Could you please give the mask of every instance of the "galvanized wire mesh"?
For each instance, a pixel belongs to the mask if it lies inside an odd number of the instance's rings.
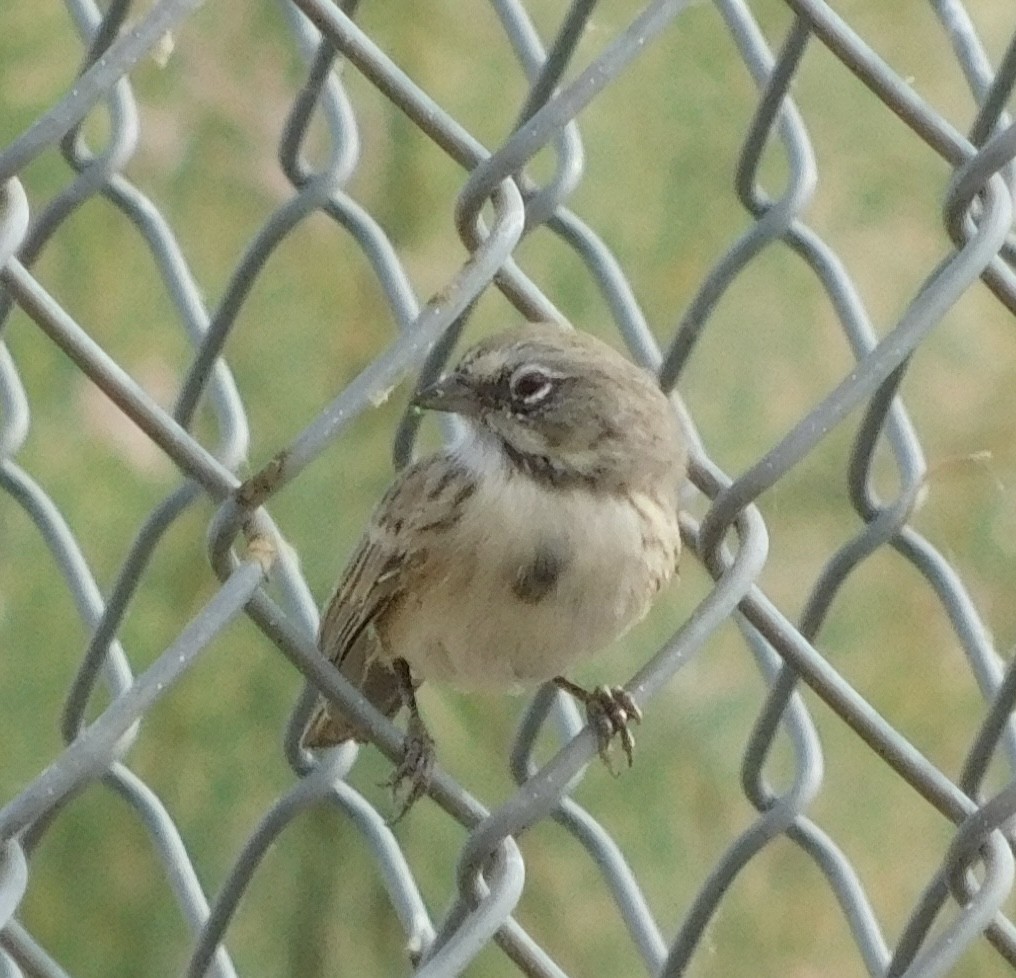
[[[51,823],[97,781],[128,800],[194,937],[186,974],[234,975],[228,930],[269,849],[307,810],[326,802],[348,819],[371,855],[421,975],[458,975],[492,942],[526,975],[562,975],[561,949],[531,936],[512,915],[525,887],[521,832],[550,817],[575,838],[600,874],[648,974],[686,974],[733,882],[780,839],[791,840],[820,872],[856,948],[859,974],[925,976],[947,974],[977,945],[990,944],[995,966],[1016,965],[1016,928],[1004,912],[1014,884],[1013,842],[1016,679],[953,565],[912,524],[929,473],[917,432],[899,392],[912,355],[979,280],[994,294],[993,316],[1016,312],[1011,231],[1016,131],[1004,111],[1016,77],[1016,36],[994,66],[966,7],[956,0],[931,3],[977,105],[963,133],[936,110],[835,11],[820,0],[786,0],[791,28],[774,44],[742,0],[716,0],[716,35],[730,38],[760,94],[736,164],[735,194],[752,220],[702,277],[680,318],[650,329],[629,280],[635,256],[616,255],[567,203],[584,178],[578,115],[665,34],[679,30],[692,4],[656,0],[609,34],[592,59],[576,68],[576,46],[596,14],[596,2],[574,0],[551,35],[542,39],[521,2],[494,0],[500,31],[529,79],[529,93],[497,146],[487,147],[419,87],[359,24],[356,4],[281,0],[289,37],[308,65],[277,145],[289,196],[253,235],[218,304],[209,308],[168,215],[126,173],[140,135],[134,68],[188,23],[199,0],[161,0],[132,12],[129,1],[66,0],[81,39],[82,68],[61,99],[0,154],[2,323],[18,308],[176,465],[181,482],[148,516],[108,588],[99,588],[76,534],[52,496],[17,460],[33,426],[18,359],[0,344],[0,478],[10,500],[31,517],[91,635],[66,698],[61,727],[67,746],[0,809],[0,973],[48,976],[76,973],[74,961],[56,962],[18,911]],[[401,738],[314,651],[316,608],[293,555],[269,514],[273,498],[409,372],[439,373],[463,316],[486,289],[497,288],[525,317],[559,318],[554,300],[512,258],[526,235],[549,233],[573,251],[635,359],[659,369],[663,387],[680,391],[683,371],[725,295],[763,251],[778,243],[796,254],[827,297],[856,363],[771,449],[764,445],[736,479],[723,472],[685,414],[694,451],[687,542],[714,582],[685,621],[626,685],[651,718],[663,690],[725,623],[732,620],[768,684],[743,759],[741,784],[758,817],[730,840],[674,926],[661,920],[608,830],[569,794],[596,747],[573,708],[547,689],[527,707],[510,757],[518,793],[490,813],[443,771],[433,781],[432,800],[469,831],[456,861],[456,891],[449,909],[436,918],[422,897],[412,862],[376,807],[344,779],[358,758],[352,748],[325,762],[302,753],[297,737],[319,688],[361,719],[384,754],[399,758]],[[288,725],[284,751],[295,776],[288,791],[269,808],[209,898],[170,812],[130,764],[141,721],[234,621],[245,615],[310,682]],[[803,218],[819,174],[804,115],[788,94],[803,65],[819,50],[841,62],[917,139],[946,163],[950,174],[935,189],[952,246],[929,268],[905,311],[878,335],[862,292],[833,248]],[[323,214],[362,251],[399,333],[299,434],[251,477],[242,477],[249,447],[248,417],[224,351],[241,309],[282,242],[314,214]],[[823,652],[825,620],[859,569],[891,549],[910,569],[905,581],[944,611],[982,697],[980,714],[943,717],[967,733],[966,760],[952,773],[916,750],[894,718],[879,712]],[[194,347],[171,411],[160,406],[34,272],[41,251],[81,213],[96,221],[99,208],[126,217],[157,265],[166,299]],[[863,878],[835,839],[808,815],[823,791],[823,752],[815,726],[821,711],[955,827],[930,879],[920,880],[904,927],[887,928]],[[463,174],[453,219],[469,256],[432,299],[422,304],[399,249],[346,189],[358,168],[359,121],[347,84],[353,72],[394,104]],[[826,442],[842,420],[861,412],[849,457],[847,490],[861,525],[824,560],[795,622],[760,588],[769,535],[756,501]],[[221,584],[200,611],[181,615],[175,640],[139,672],[120,642],[129,605],[177,522],[205,497],[218,505],[207,531],[207,557]],[[71,177],[30,202],[22,178],[37,157],[62,152]],[[541,766],[533,754],[548,721],[562,734],[562,750]],[[395,435],[395,461],[406,461],[416,432],[409,417]],[[554,161],[550,178],[535,180],[526,166],[549,146]],[[781,190],[762,174],[766,154],[777,154],[787,175]],[[212,406],[214,436],[195,435],[195,419],[201,402]],[[3,655],[48,656],[52,649],[6,647]],[[81,255],[86,274],[117,255]],[[755,926],[762,930],[775,893],[756,909]],[[774,755],[781,743],[791,762],[773,773]],[[98,138],[87,126],[102,112],[108,129]]]

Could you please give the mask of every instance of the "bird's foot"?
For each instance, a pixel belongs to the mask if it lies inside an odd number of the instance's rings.
[[[597,737],[599,755],[613,776],[618,775],[610,756],[610,747],[615,737],[619,737],[629,767],[632,766],[635,741],[629,725],[641,723],[642,713],[629,692],[620,686],[599,686],[590,691],[558,675],[553,681],[561,689],[567,692],[584,704],[588,721]]]
[[[402,819],[419,798],[425,794],[429,787],[435,763],[435,743],[419,714],[414,712],[410,714],[405,741],[405,751],[401,761],[383,785],[390,788],[398,808],[388,824],[393,825]]]

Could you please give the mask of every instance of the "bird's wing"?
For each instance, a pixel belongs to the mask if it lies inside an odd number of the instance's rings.
[[[391,661],[399,653],[384,648],[376,625],[404,599],[416,575],[422,570],[440,533],[471,492],[472,477],[443,454],[421,460],[400,473],[378,505],[323,614],[318,637],[319,649],[374,706],[390,717],[403,705],[403,692]],[[322,699],[302,737],[304,747],[327,747],[358,736],[357,728]]]

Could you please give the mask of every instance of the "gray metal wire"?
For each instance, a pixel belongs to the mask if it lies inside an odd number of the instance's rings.
[[[1016,967],[1016,927],[1004,912],[1016,881],[1012,828],[1016,787],[989,788],[985,778],[991,761],[1016,770],[1016,668],[1006,664],[954,566],[910,522],[929,470],[899,387],[913,354],[947,313],[980,280],[997,296],[999,316],[1016,312],[1012,233],[1016,128],[1004,111],[1016,81],[1016,33],[996,70],[960,0],[931,3],[977,106],[964,137],[823,0],[784,0],[792,19],[782,43],[773,46],[744,0],[713,0],[759,95],[736,168],[735,193],[752,220],[706,273],[676,324],[651,331],[619,258],[566,202],[583,178],[583,150],[576,116],[687,14],[685,0],[652,0],[575,72],[577,42],[595,15],[596,0],[573,0],[553,37],[542,39],[520,0],[492,0],[497,19],[531,86],[499,145],[486,147],[414,82],[355,19],[357,3],[279,0],[292,43],[308,67],[281,134],[277,154],[293,193],[252,237],[216,307],[208,308],[169,217],[124,173],[137,147],[140,122],[131,71],[200,6],[197,0],[158,0],[150,5],[64,0],[82,39],[82,71],[56,105],[0,152],[0,327],[19,309],[170,458],[181,476],[178,486],[150,512],[107,595],[98,586],[73,528],[48,493],[17,461],[33,422],[17,359],[0,343],[0,486],[36,525],[91,636],[66,698],[61,727],[67,746],[0,808],[0,975],[71,975],[37,942],[18,911],[51,823],[91,783],[102,783],[129,802],[194,937],[186,974],[234,976],[228,930],[271,845],[310,809],[327,804],[347,820],[372,858],[420,975],[459,975],[493,941],[524,975],[563,976],[558,949],[539,943],[512,917],[526,883],[519,835],[547,817],[572,836],[599,872],[648,975],[685,975],[733,881],[777,839],[789,839],[818,868],[842,913],[862,967],[870,976],[944,976],[983,937],[1004,963]],[[358,759],[355,747],[318,762],[299,749],[298,735],[320,689],[356,716],[389,759],[400,757],[400,733],[317,656],[315,601],[265,506],[406,375],[436,375],[478,297],[493,285],[526,317],[562,318],[553,301],[513,259],[522,239],[539,229],[573,251],[635,358],[657,370],[666,390],[676,387],[727,291],[766,248],[782,243],[802,261],[831,304],[856,365],[774,445],[735,478],[722,470],[679,402],[693,448],[691,474],[698,499],[682,519],[686,542],[714,582],[690,616],[626,685],[650,715],[664,689],[725,622],[733,621],[768,687],[742,758],[742,789],[758,816],[720,854],[675,928],[659,922],[633,868],[606,828],[571,796],[596,748],[573,705],[549,689],[538,692],[524,712],[510,759],[517,793],[490,813],[443,770],[436,773],[430,796],[469,833],[457,856],[456,893],[442,918],[431,917],[408,854],[376,808],[344,779]],[[286,727],[285,752],[294,774],[290,789],[267,810],[209,901],[170,811],[129,765],[140,723],[232,621],[246,615],[309,682]],[[816,188],[818,168],[803,114],[790,95],[803,63],[821,45],[954,172],[941,204],[951,242],[894,325],[878,336],[858,288],[834,248],[802,216]],[[396,338],[258,472],[241,478],[251,441],[246,412],[224,352],[243,305],[278,247],[313,214],[323,214],[362,251],[398,329]],[[930,761],[838,671],[821,649],[827,615],[855,571],[887,548],[908,562],[947,616],[986,706],[957,778]],[[193,354],[171,412],[158,405],[51,293],[34,267],[46,245],[85,203],[99,199],[131,222],[151,256]],[[824,758],[808,689],[873,753],[956,829],[899,935],[887,929],[861,876],[836,840],[808,814],[823,790]],[[344,81],[354,70],[464,172],[453,220],[469,256],[432,299],[421,303],[398,250],[373,215],[346,192],[359,160],[358,113]],[[849,459],[848,489],[860,528],[825,561],[795,623],[757,585],[768,555],[768,532],[756,502],[819,446],[844,418],[864,413]],[[205,499],[218,506],[207,532],[208,561],[221,586],[148,667],[136,674],[118,636],[130,605],[172,526]],[[31,162],[58,147],[72,175],[60,192],[30,208],[24,185]],[[218,443],[210,450],[191,431],[200,402],[213,410]],[[779,153],[787,172],[783,189],[770,190],[761,172],[764,153]],[[395,460],[402,464],[411,452],[418,419],[407,414],[395,438]],[[898,486],[890,499],[875,485],[875,459],[891,457]],[[82,123],[104,109],[109,126],[103,147],[90,147]],[[553,173],[541,184],[525,168],[546,147],[554,156]],[[564,746],[545,764],[534,756],[549,724]],[[778,741],[792,757],[790,780],[770,770]],[[308,151],[312,123],[324,128],[327,151]]]

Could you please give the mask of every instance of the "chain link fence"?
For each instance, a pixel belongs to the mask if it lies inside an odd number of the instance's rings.
[[[442,21],[433,8],[291,0],[223,12],[221,3],[70,0],[45,14],[46,49],[17,61],[15,37],[40,8],[10,3],[6,89],[65,83],[46,109],[3,139],[0,222],[0,480],[5,491],[4,791],[0,813],[0,974],[123,974],[360,973],[351,949],[368,903],[403,969],[424,975],[614,973],[620,967],[522,912],[534,888],[607,935],[650,975],[756,973],[778,959],[780,972],[924,976],[1001,973],[1016,965],[1013,844],[1016,672],[1003,654],[1016,624],[1003,601],[986,611],[964,584],[965,552],[943,552],[919,527],[921,506],[952,459],[935,435],[963,405],[949,378],[981,340],[973,329],[953,336],[942,373],[914,384],[924,421],[915,423],[901,390],[939,324],[973,301],[978,322],[995,324],[990,359],[1002,387],[1012,386],[1014,128],[1005,112],[1016,77],[1016,20],[1005,5],[936,0],[918,11],[840,14],[821,1],[616,4],[464,6]],[[461,329],[511,317],[563,319],[570,289],[585,289],[628,350],[673,389],[694,447],[680,604],[657,616],[644,666],[619,676],[646,711],[635,769],[613,782],[594,764],[595,742],[572,705],[547,688],[526,704],[509,756],[516,789],[489,810],[442,766],[425,801],[393,832],[368,747],[311,758],[297,740],[319,689],[359,717],[389,761],[400,757],[401,737],[315,654],[316,606],[286,532],[287,494],[316,486],[289,507],[312,512],[305,535],[322,593],[367,510],[335,512],[364,459],[364,425],[377,416],[401,465],[414,449],[416,418],[397,421],[390,392],[409,374],[437,375]],[[642,159],[647,173],[688,165],[679,182],[713,175],[733,218],[704,217],[686,268],[660,267],[625,246],[626,224],[599,229],[581,215],[614,192],[595,166],[617,142]],[[226,171],[260,167],[274,138],[278,163],[259,177],[277,205],[258,227],[237,226],[238,260],[216,248],[210,201],[232,191],[205,171],[197,205],[161,206],[145,187],[154,154],[183,175],[197,146],[223,137],[195,122],[195,100],[232,83],[239,109],[218,124],[237,133]],[[809,127],[835,112],[833,157],[853,142],[893,174],[866,211],[873,238],[908,256],[912,283],[851,276],[856,228],[808,223],[821,167]],[[740,740],[740,808],[702,831],[720,847],[696,844],[697,796],[680,755],[699,752],[673,714],[724,713],[723,696],[747,700],[747,723],[717,735],[716,757]],[[51,908],[94,894],[103,906],[183,919],[188,929],[143,930],[152,946],[124,959],[106,934],[59,942]],[[195,761],[178,745],[189,737],[218,752],[258,817],[235,850],[228,814],[196,819],[216,791],[175,810]],[[241,904],[273,873],[270,849],[295,877],[339,849],[330,898],[310,893],[299,914],[327,918],[295,933],[283,908],[260,901],[257,925],[243,929]],[[297,674],[309,681],[287,723],[274,801],[257,771],[281,758],[266,720],[242,765],[229,759],[238,714],[291,695]],[[248,18],[277,61],[253,51],[232,77],[214,55],[173,74],[188,45],[226,46],[231,19]],[[203,579],[161,624],[131,611],[147,589],[169,591],[170,552],[200,556],[184,573]],[[296,391],[272,388],[283,362],[328,362],[334,399],[298,412]],[[429,210],[457,230],[464,252],[443,241],[440,257],[384,228],[401,214]],[[330,265],[335,293],[318,296],[323,331],[312,337],[297,313],[301,263]],[[888,226],[905,186],[922,191],[921,214],[940,213],[945,234],[902,240]],[[689,205],[631,195],[622,213],[681,236]],[[917,80],[893,60],[906,15],[938,42]],[[822,457],[818,494],[850,499],[800,553],[802,524],[821,523],[799,474]],[[710,694],[710,653],[755,664],[765,685]],[[729,157],[668,159],[659,139],[670,127],[688,148],[725,129]],[[667,86],[668,61],[647,81],[640,64],[662,50],[692,59],[702,87]],[[695,379],[696,358],[768,375],[763,403],[745,402],[737,373]],[[416,83],[430,68],[481,103],[454,115]],[[442,187],[417,185],[401,146],[415,139],[440,158]],[[112,480],[72,462],[96,448],[95,416],[135,467],[101,456]],[[266,971],[242,946],[258,929],[300,946]],[[581,134],[577,118],[618,97],[627,126]],[[385,200],[368,165],[386,138],[402,193]],[[914,88],[941,74],[974,96],[937,109]],[[968,410],[993,412],[1001,446],[1011,441],[1010,401],[988,394]],[[99,790],[121,800],[116,819],[73,822]],[[169,377],[149,372],[139,350],[166,344],[179,355]],[[279,294],[276,320],[253,322],[246,311],[259,290]],[[742,880],[790,851],[789,870],[744,893]],[[81,653],[72,632],[45,630],[72,605],[89,638]],[[166,708],[182,712],[154,758],[143,751]],[[779,335],[798,303],[828,326]],[[816,375],[816,397],[794,396],[787,365]],[[315,840],[298,834],[322,807],[340,814]],[[756,412],[774,411],[782,438],[759,441]],[[332,968],[312,945],[351,933]],[[202,715],[184,705],[198,680],[213,685]],[[933,729],[950,733],[951,753],[918,749]],[[919,650],[923,617],[940,619],[936,648]],[[117,321],[122,291],[152,315]],[[869,664],[898,675],[902,693],[891,699]],[[258,425],[286,419],[274,444],[257,442]],[[127,478],[147,485],[144,507],[120,491]],[[279,126],[249,105],[285,101]],[[840,816],[870,788],[872,802],[848,825]],[[1004,592],[1012,551],[1002,547],[994,568]],[[62,690],[61,748],[47,741]],[[883,600],[881,613],[864,605],[866,574]],[[844,125],[863,104],[879,127]],[[354,849],[375,873],[342,872]],[[245,676],[261,669],[265,687],[244,698]],[[60,876],[59,862],[84,859],[78,880]],[[723,448],[723,427],[744,432],[738,448]],[[745,115],[715,110],[741,92]],[[276,259],[301,234],[299,262]],[[224,651],[242,621],[245,652]],[[957,465],[986,462],[975,443]],[[137,872],[164,895],[141,896]],[[907,289],[899,309],[879,290]],[[714,763],[730,792],[738,773]],[[143,849],[143,870],[118,858]],[[457,756],[439,731],[439,760]],[[959,510],[980,524],[971,494]],[[918,427],[936,444],[929,464]],[[203,289],[226,282],[213,305]]]

